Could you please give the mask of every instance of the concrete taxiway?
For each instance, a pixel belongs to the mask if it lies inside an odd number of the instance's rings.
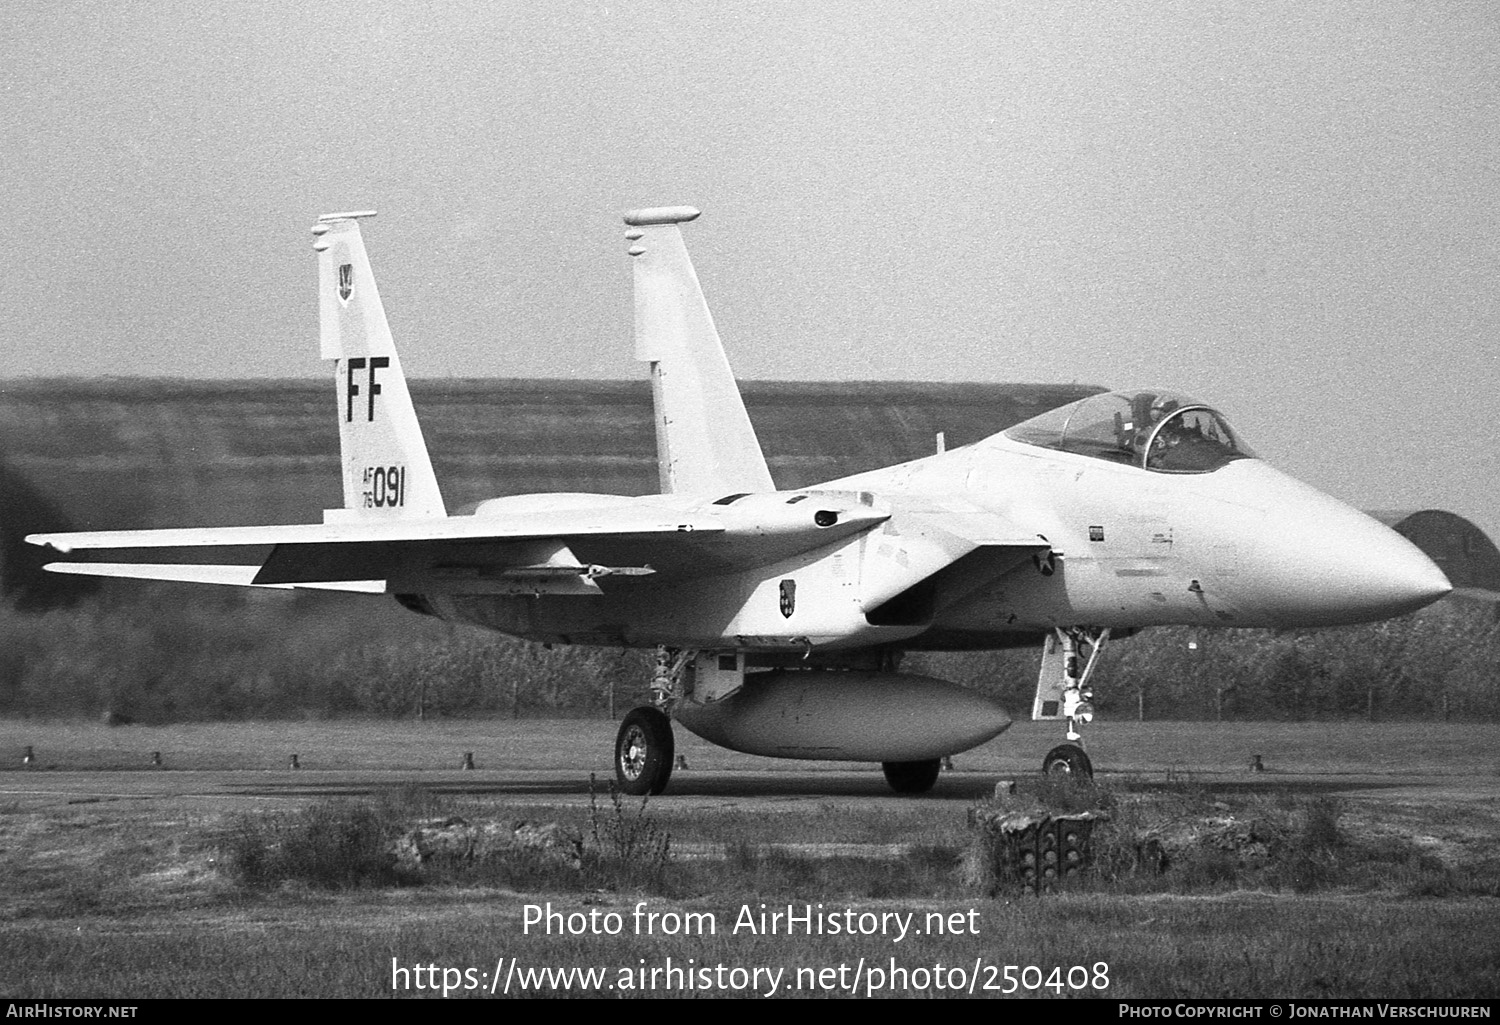
[[[120,771],[20,771],[0,773],[0,801],[25,809],[61,808],[129,802],[163,802],[175,805],[249,808],[340,797],[361,797],[414,785],[444,795],[489,799],[517,805],[586,805],[590,799],[590,769],[571,770],[389,771],[354,770]],[[729,801],[743,810],[788,808],[809,802],[875,809],[912,802],[968,805],[991,796],[1002,777],[988,772],[945,772],[931,793],[916,798],[892,795],[877,767],[815,771],[723,770],[675,773],[668,792],[655,800],[669,806],[720,806]],[[1500,801],[1500,777],[1437,773],[1347,773],[1323,772],[1237,774],[1199,772],[1187,780],[1127,773],[1101,775],[1100,779],[1122,790],[1204,786],[1220,791],[1329,795],[1352,800],[1402,803],[1421,800],[1462,803]],[[594,793],[607,793],[607,777],[595,771]]]

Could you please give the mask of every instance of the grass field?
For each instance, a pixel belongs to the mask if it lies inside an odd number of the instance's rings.
[[[311,721],[109,726],[96,722],[61,720],[0,720],[0,755],[18,767],[23,747],[33,746],[40,764],[63,770],[147,769],[152,751],[161,751],[168,769],[221,770],[282,769],[295,752],[304,768],[338,770],[432,771],[458,768],[463,751],[473,751],[480,769],[609,771],[616,723],[603,719],[439,719],[422,722],[410,718],[401,721],[315,720]],[[1150,774],[1244,775],[1253,754],[1260,754],[1270,775],[1303,773],[1500,775],[1500,723],[1370,723],[1356,720],[1311,722],[1168,722],[1099,721],[1090,726],[1087,741],[1094,763],[1103,771]],[[996,739],[955,759],[964,771],[1009,774],[1030,772],[1050,747],[1061,741],[1057,724],[1017,722]],[[723,750],[678,729],[679,748],[696,770],[754,769],[799,774],[846,769],[856,764],[772,760]]]
[[[479,720],[417,723],[316,722],[148,727],[29,721],[0,723],[0,751],[16,757],[27,744],[52,771],[0,771],[0,993],[9,996],[375,996],[487,994],[497,970],[512,995],[587,995],[592,981],[531,976],[537,970],[603,969],[604,993],[709,993],[807,995],[1002,995],[1011,964],[1018,995],[1500,997],[1500,859],[1500,728],[1388,724],[1094,724],[1090,746],[1122,821],[1148,807],[1169,817],[1201,812],[1243,821],[1278,819],[1310,836],[1321,808],[1327,835],[1304,882],[1244,872],[1221,857],[1151,878],[1099,879],[1041,898],[976,885],[963,860],[975,841],[966,813],[994,778],[1028,776],[1056,731],[1028,722],[959,761],[928,800],[862,795],[845,765],[773,762],[716,750],[682,736],[684,792],[707,774],[745,775],[734,796],[668,796],[615,810],[601,793],[590,803],[585,778],[607,768],[612,722]],[[599,861],[592,872],[477,870],[390,886],[325,887],[315,880],[249,886],[226,865],[226,834],[247,824],[284,844],[300,822],[342,822],[371,799],[333,802],[266,785],[232,793],[244,781],[293,779],[285,758],[295,750],[305,766],[298,784],[349,778],[415,809],[474,822],[554,821],[584,838],[602,830],[602,850],[639,823],[671,839],[673,853],[654,875],[638,852]],[[770,935],[733,926],[760,908],[870,916],[872,935]],[[599,923],[578,936],[527,925],[527,905]],[[756,793],[755,780],[826,778],[826,790]],[[661,934],[694,911],[695,934]],[[1249,753],[1261,753],[1270,772],[1245,773]],[[472,749],[480,770],[457,773],[458,757]],[[650,934],[637,927],[636,909],[659,915]],[[527,795],[534,777],[565,784]],[[72,795],[85,781],[111,798]],[[166,768],[145,767],[159,749]],[[595,934],[616,920],[619,935]],[[894,935],[905,914],[912,932]]]

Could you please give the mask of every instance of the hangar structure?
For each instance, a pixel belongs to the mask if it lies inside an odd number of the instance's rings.
[[[1454,597],[1500,602],[1500,551],[1493,540],[1476,525],[1463,517],[1438,508],[1416,511],[1369,511],[1370,515],[1396,530],[1416,545],[1443,570],[1454,587]]]

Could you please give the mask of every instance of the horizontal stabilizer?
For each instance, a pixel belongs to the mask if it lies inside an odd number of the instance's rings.
[[[257,584],[253,581],[260,567],[243,565],[140,564],[119,563],[51,563],[44,566],[45,570],[57,573],[89,576],[246,586],[268,587],[282,589],[300,588],[365,593],[383,593],[386,589],[384,580],[318,581],[314,582]]]

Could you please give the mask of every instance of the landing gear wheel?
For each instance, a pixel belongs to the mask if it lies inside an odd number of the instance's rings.
[[[615,768],[617,783],[623,793],[634,796],[657,795],[665,790],[672,771],[674,754],[674,739],[670,721],[666,715],[656,708],[643,706],[632,710],[622,719],[615,746]]]
[[[896,793],[913,795],[925,793],[933,787],[939,775],[941,767],[941,759],[934,759],[925,761],[903,762],[882,762],[882,769],[889,785]]]
[[[1070,776],[1079,781],[1091,781],[1093,774],[1091,760],[1083,749],[1073,744],[1062,744],[1049,751],[1043,761],[1043,774],[1051,776]]]

